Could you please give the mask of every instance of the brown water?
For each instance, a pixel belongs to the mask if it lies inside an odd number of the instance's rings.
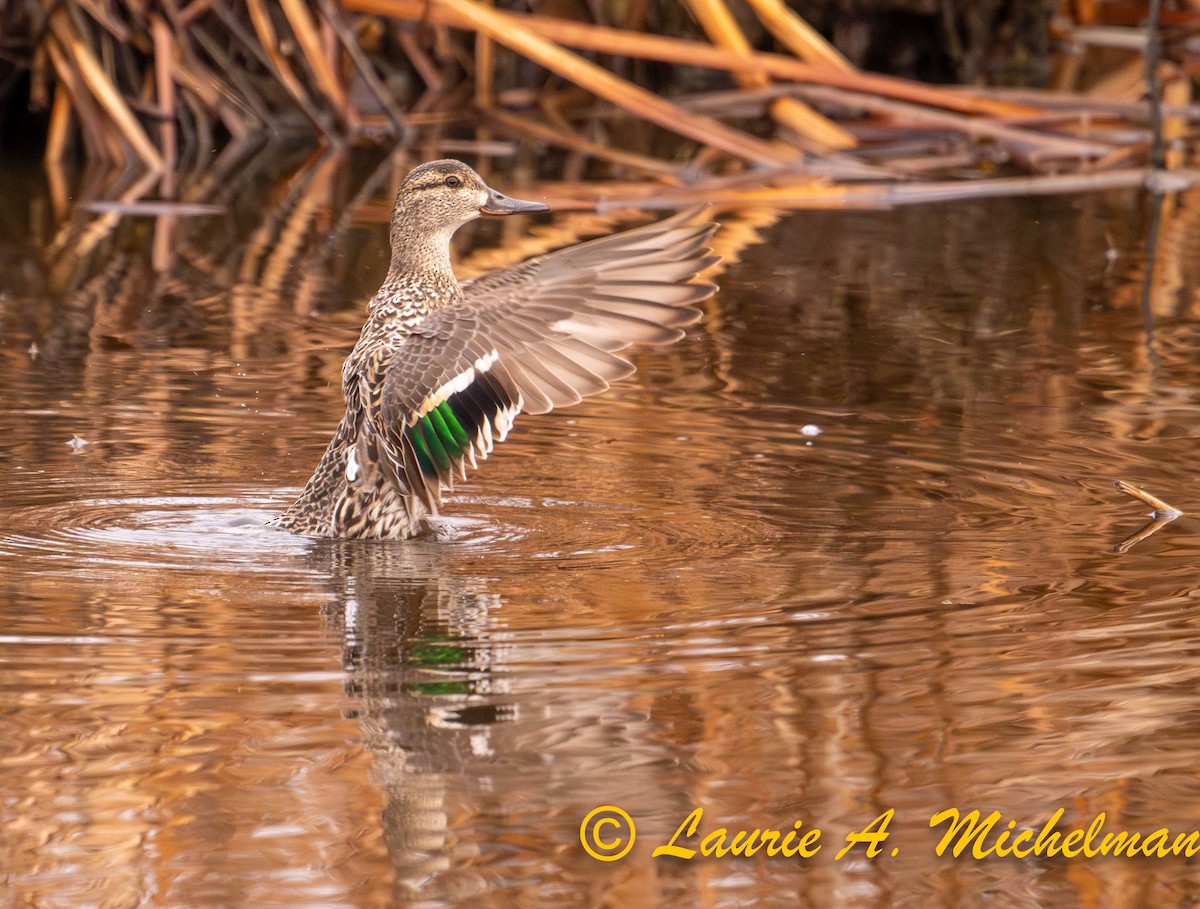
[[[1183,907],[1200,900],[1200,872],[1189,858],[939,856],[930,817],[945,808],[979,809],[1038,831],[1060,807],[1062,833],[1105,815],[1105,831],[1200,830],[1200,541],[1188,515],[1123,548],[1150,509],[1112,489],[1118,477],[1146,487],[1185,511],[1200,509],[1200,317],[1195,300],[1194,198],[1171,199],[1151,299],[1156,325],[1149,349],[1140,309],[1146,205],[1137,195],[976,202],[879,213],[724,212],[722,291],[681,345],[638,355],[638,375],[605,396],[565,412],[520,420],[512,438],[451,498],[434,537],[406,544],[323,543],[259,529],[308,477],[341,411],[336,373],[385,261],[383,226],[344,210],[363,186],[360,171],[333,160],[262,162],[192,193],[222,212],[171,219],[97,214],[86,203],[124,189],[81,182],[52,203],[34,173],[8,168],[0,212],[0,876],[6,905],[34,907],[685,906]],[[824,846],[813,858],[651,858],[695,807],[706,813],[691,848],[711,829],[818,827]],[[598,862],[579,845],[580,821],[598,805],[620,805],[637,822],[638,841],[622,861]],[[845,835],[895,808],[882,854],[836,857]],[[496,226],[464,236],[465,270],[495,259]],[[602,222],[561,214],[532,232],[544,246]],[[502,225],[511,243],[535,223]]]

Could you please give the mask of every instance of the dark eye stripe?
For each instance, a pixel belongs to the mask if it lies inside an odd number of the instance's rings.
[[[422,190],[436,188],[441,188],[447,185],[445,178],[436,182],[429,183],[417,184],[411,187],[412,190]],[[462,185],[462,179],[456,177],[458,183],[453,185]]]

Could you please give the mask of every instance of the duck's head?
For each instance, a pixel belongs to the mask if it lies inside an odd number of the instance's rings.
[[[443,159],[420,165],[408,174],[400,185],[393,212],[393,225],[402,227],[406,233],[419,232],[425,235],[451,234],[465,223],[483,215],[505,215],[548,211],[548,206],[541,203],[512,199],[489,187],[472,168],[457,160]]]

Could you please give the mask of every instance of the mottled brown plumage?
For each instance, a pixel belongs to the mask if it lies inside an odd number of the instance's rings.
[[[498,215],[547,210],[544,205],[510,199],[489,188],[471,167],[446,159],[417,167],[401,183],[393,212],[391,234],[392,259],[386,281],[370,303],[360,338],[343,366],[344,415],[320,463],[297,501],[270,524],[297,533],[339,538],[405,539],[420,533],[424,516],[437,513],[442,494],[504,438],[518,412],[539,413],[577,402],[634,371],[632,365],[614,353],[633,343],[669,343],[700,315],[693,305],[712,295],[715,285],[692,282],[698,272],[717,260],[704,246],[716,225],[698,223],[696,211],[545,255],[459,284],[448,256],[451,236],[463,224],[485,213]]]

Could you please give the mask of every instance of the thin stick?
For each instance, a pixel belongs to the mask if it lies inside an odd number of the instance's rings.
[[[43,158],[48,167],[61,165],[70,133],[71,104],[69,95],[64,85],[60,83],[55,86],[48,127],[45,151]]]
[[[160,274],[170,271],[175,260],[173,240],[177,224],[175,216],[165,215],[155,218],[152,237],[151,252],[151,266],[154,271]]]
[[[474,75],[475,87],[475,103],[479,108],[488,109],[493,105],[494,85],[495,45],[491,38],[482,34],[477,34],[475,40],[475,71]]]
[[[136,201],[126,202],[102,200],[82,204],[83,209],[99,213],[114,213],[122,215],[159,217],[164,216],[204,216],[225,213],[226,206],[200,203],[163,201]]]
[[[78,6],[82,7],[92,19],[96,21],[99,25],[120,42],[128,42],[130,38],[130,33],[127,27],[113,18],[109,11],[92,0],[76,0]]]
[[[226,73],[230,82],[225,82],[185,46],[186,66],[181,60],[173,73],[180,85],[196,95],[210,112],[215,112],[235,138],[244,136],[249,129],[242,119],[235,114],[234,107],[262,123],[267,122],[269,115],[263,100],[246,78],[242,68],[234,64],[203,27],[195,26],[188,32],[212,58],[218,69]],[[272,69],[264,53],[260,58],[266,70]],[[207,129],[207,118],[196,121]],[[233,32],[236,39],[250,38]],[[262,54],[256,42],[251,41],[254,47]]]
[[[173,173],[177,163],[177,142],[175,85],[172,75],[172,62],[175,58],[173,35],[167,22],[160,16],[151,16],[151,29],[154,47],[154,61],[158,107],[162,118],[160,126],[163,159],[165,167],[163,194],[168,197],[173,195]]]
[[[1150,123],[1152,135],[1152,142],[1150,159],[1152,168],[1163,169],[1166,165],[1165,147],[1163,143],[1161,101],[1162,86],[1159,79],[1158,66],[1162,51],[1160,28],[1162,0],[1151,0],[1148,15],[1148,39],[1145,54],[1145,66],[1147,91],[1150,108]]]
[[[1080,113],[1091,112],[1105,113],[1131,119],[1148,119],[1148,104],[1144,102],[1108,99],[1051,90],[987,88],[973,91],[986,92],[987,96],[1035,105],[1045,110],[1068,110]],[[1163,115],[1185,116],[1193,120],[1200,119],[1200,104],[1190,104],[1185,106],[1163,105]]]
[[[1184,513],[1150,493],[1121,480],[1117,480],[1113,483],[1117,490],[1133,497],[1153,508],[1155,516],[1166,517],[1178,517]]]
[[[1129,551],[1135,546],[1153,535],[1175,519],[1179,515],[1171,515],[1156,518],[1145,525],[1133,534],[1113,547],[1114,552],[1122,554]]]
[[[187,7],[177,13],[175,20],[181,28],[187,26],[197,17],[208,11],[214,0],[194,0]]]

